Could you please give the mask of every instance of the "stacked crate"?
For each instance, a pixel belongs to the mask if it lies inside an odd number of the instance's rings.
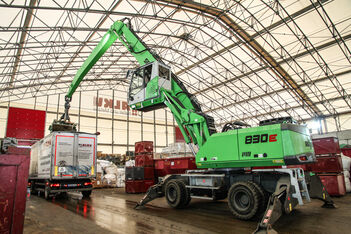
[[[327,190],[330,195],[339,196],[345,195],[346,191],[341,156],[341,152],[338,139],[335,137],[328,137],[326,138],[313,139],[313,143],[315,154],[316,154],[317,162],[313,164],[308,165],[308,170],[317,173]]]
[[[149,187],[155,184],[154,164],[153,155],[153,142],[149,141],[144,141],[140,142],[135,142],[135,167],[126,167],[126,193],[142,193],[147,191]]]

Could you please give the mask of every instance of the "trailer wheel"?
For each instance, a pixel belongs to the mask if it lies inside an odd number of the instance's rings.
[[[256,214],[257,217],[261,217],[262,214],[263,216],[263,212],[265,212],[268,200],[268,196],[267,194],[262,187],[258,184],[252,181],[248,181],[248,183],[252,184],[258,192],[259,196],[260,203],[259,208]]]
[[[260,199],[260,195],[256,188],[251,183],[245,182],[237,182],[232,185],[228,193],[228,205],[233,215],[237,218],[243,220],[247,220],[253,218],[256,214],[259,208],[261,202]]]
[[[89,191],[82,191],[82,194],[84,198],[89,198],[92,192],[92,190],[87,190]]]
[[[182,208],[188,204],[189,204],[190,200],[190,195],[187,190],[183,181],[174,179],[169,181],[166,185],[165,192],[165,196],[168,204],[173,208]]]
[[[50,190],[49,186],[46,185],[44,191],[44,197],[47,201],[48,200],[50,199]]]

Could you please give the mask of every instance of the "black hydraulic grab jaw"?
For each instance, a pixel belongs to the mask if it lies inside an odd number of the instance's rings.
[[[58,131],[64,131],[75,132],[76,130],[76,124],[70,122],[69,111],[70,107],[70,103],[72,99],[71,97],[65,96],[65,106],[64,104],[65,109],[64,112],[59,120],[54,120],[52,124],[50,125],[49,129],[51,132]]]
[[[65,106],[64,104],[65,109],[64,114],[61,116],[60,121],[66,121],[64,122],[70,121],[69,112],[70,107],[70,103],[72,99],[71,97],[65,96]]]

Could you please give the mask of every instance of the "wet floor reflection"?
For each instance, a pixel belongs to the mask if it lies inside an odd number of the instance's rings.
[[[76,213],[83,217],[94,221],[100,226],[109,230],[119,232],[133,233],[142,231],[149,232],[149,231],[154,232],[154,228],[144,222],[136,221],[133,207],[135,206],[135,203],[114,197],[108,196],[97,197],[87,198],[89,199],[84,198],[79,194],[71,193],[66,196],[68,197],[62,197],[52,198],[51,202],[56,205],[68,210]]]

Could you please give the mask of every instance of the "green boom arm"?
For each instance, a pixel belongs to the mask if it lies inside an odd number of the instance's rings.
[[[186,142],[188,143],[192,142],[197,145],[202,146],[210,135],[215,131],[212,117],[202,113],[200,106],[195,97],[190,94],[173,72],[171,79],[173,89],[169,90],[160,89],[161,97],[158,97],[158,101],[163,103],[170,108]],[[68,92],[66,96],[66,103],[65,114],[60,118],[62,119],[69,120],[68,112],[69,106],[72,96],[85,76],[89,71],[113,43],[118,39],[136,59],[141,66],[157,61],[163,64],[161,60],[157,55],[153,54],[131,28],[129,20],[125,19],[129,22],[124,23],[125,20],[115,22],[103,37],[102,39],[77,72],[71,84]],[[148,100],[149,105],[153,105],[153,101]],[[132,108],[139,109],[132,105]]]
[[[116,40],[118,38],[122,43],[137,60],[141,66],[150,62],[156,61],[156,56],[153,55],[131,29],[130,24],[126,24],[122,21],[116,21],[107,32],[99,43],[94,49],[87,59],[80,68],[77,72],[71,84],[66,96],[71,98],[85,76],[107,50]]]

